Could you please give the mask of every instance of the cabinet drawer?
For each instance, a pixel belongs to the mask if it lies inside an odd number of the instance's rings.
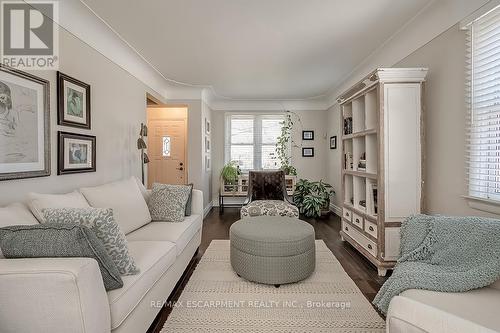
[[[360,231],[344,222],[342,224],[342,230],[351,238],[362,247],[367,251],[374,257],[377,257],[377,244],[363,235]]]
[[[363,229],[363,217],[362,217],[355,213],[353,213],[352,223],[357,226],[361,229]]]
[[[352,220],[352,212],[349,210],[345,208],[343,208],[343,217],[349,221],[350,223]]]
[[[365,220],[364,228],[365,232],[371,235],[372,237],[377,238],[378,233],[377,232],[377,225],[374,223],[367,220]]]

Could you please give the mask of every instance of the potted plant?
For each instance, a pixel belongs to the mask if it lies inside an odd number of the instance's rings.
[[[330,184],[326,183],[321,180],[318,182],[312,182],[305,179],[301,179],[297,182],[293,197],[294,203],[296,204],[300,212],[301,213],[308,217],[321,217],[329,212],[330,196],[334,194],[335,192]]]
[[[236,162],[232,161],[224,165],[224,166],[221,171],[220,177],[224,182],[224,186],[226,190],[235,190],[237,189],[238,177],[240,174],[239,168]]]
[[[277,158],[281,161],[281,168],[285,173],[287,175],[297,175],[297,169],[290,164],[291,159],[290,152],[290,144],[293,144],[292,135],[292,131],[294,123],[292,118],[292,114],[296,116],[300,123],[300,118],[295,114],[289,111],[286,111],[285,118],[282,124],[280,136],[277,138],[276,149]]]

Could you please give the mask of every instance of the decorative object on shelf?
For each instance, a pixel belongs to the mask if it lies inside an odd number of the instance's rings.
[[[90,85],[57,71],[57,85],[58,107],[58,125],[89,129],[91,128],[91,96]]]
[[[205,134],[209,135],[210,133],[211,128],[210,127],[210,122],[206,117],[205,119]]]
[[[335,192],[330,184],[323,182],[322,180],[313,182],[305,179],[301,179],[297,182],[293,196],[293,200],[301,213],[308,217],[319,217],[328,213],[330,209],[330,197],[335,194]]]
[[[352,134],[353,130],[352,125],[352,117],[353,116],[344,118],[344,135],[347,135]]]
[[[24,72],[4,66],[0,64],[0,180],[4,180],[37,177],[50,176],[50,160],[50,110],[49,99],[50,85],[48,81]]]
[[[137,148],[140,150],[141,154],[141,166],[142,182],[145,186],[145,171],[144,169],[146,164],[150,162],[150,160],[147,154],[144,150],[147,149],[147,145],[143,137],[147,137],[148,133],[148,129],[146,125],[142,123],[141,124],[141,128],[137,142]]]
[[[302,140],[314,140],[314,131],[312,130],[303,130],[302,133]]]
[[[330,139],[330,149],[337,149],[337,136],[331,136]]]
[[[314,148],[312,147],[303,147],[302,150],[302,157],[314,157]]]
[[[286,111],[284,120],[281,124],[282,126],[280,136],[277,138],[276,149],[277,158],[280,160],[281,166],[280,168],[285,172],[285,175],[297,175],[297,171],[295,167],[291,165],[291,152],[290,147],[297,147],[292,137],[292,132],[294,124],[294,120],[292,119],[292,115],[300,125],[301,123],[300,117],[296,114],[290,111]]]
[[[357,170],[360,171],[366,171],[366,154],[367,153],[363,152],[360,157],[357,167]]]
[[[205,152],[208,153],[210,152],[211,147],[210,138],[207,136],[205,136]]]
[[[96,137],[92,136],[58,131],[58,175],[89,172],[96,172]]]
[[[351,152],[346,152],[344,155],[344,169],[350,171],[354,170],[353,169],[353,157]]]

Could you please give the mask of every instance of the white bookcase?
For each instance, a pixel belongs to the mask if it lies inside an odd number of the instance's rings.
[[[422,209],[422,170],[423,142],[422,117],[423,113],[422,96],[423,85],[427,72],[426,68],[379,68],[338,98],[341,109],[343,166],[342,175],[342,199],[344,197],[341,236],[367,258],[377,267],[379,275],[384,276],[388,269],[392,269],[399,256],[400,235],[399,230],[403,219],[412,214],[420,213]]]

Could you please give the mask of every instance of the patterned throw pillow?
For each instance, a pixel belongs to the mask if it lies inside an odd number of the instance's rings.
[[[77,223],[87,227],[93,231],[99,240],[103,243],[104,247],[119,271],[120,275],[129,275],[138,274],[140,271],[136,265],[133,258],[130,256],[125,235],[120,229],[113,216],[113,210],[109,208],[49,208],[42,211],[46,222],[51,223]]]
[[[154,183],[152,189],[152,194],[149,203],[149,207],[151,215],[153,221],[182,222],[185,216],[185,209],[192,190],[192,185],[171,185]]]

